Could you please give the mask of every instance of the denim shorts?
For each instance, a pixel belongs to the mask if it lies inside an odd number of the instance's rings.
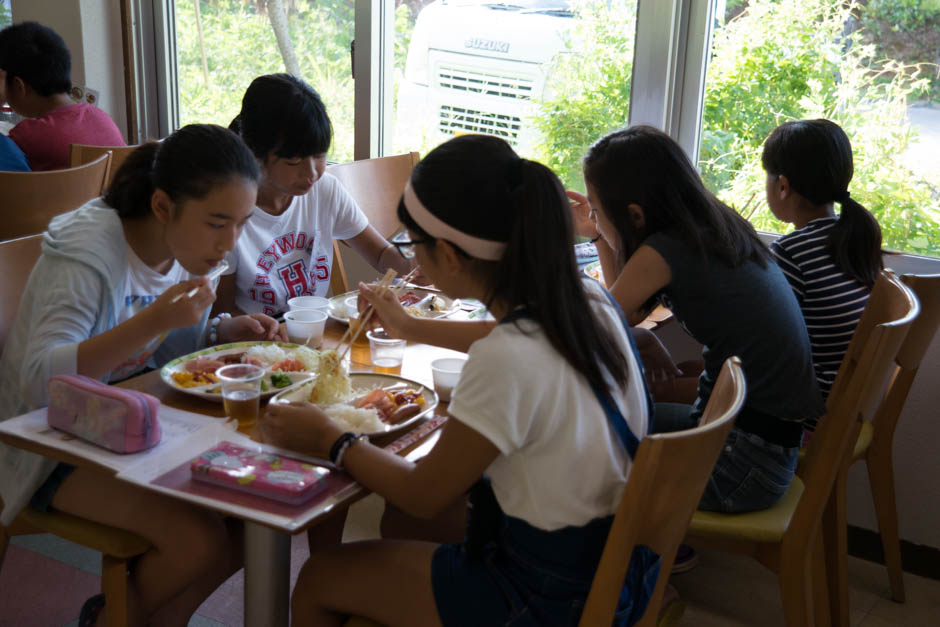
[[[701,498],[699,509],[729,513],[755,511],[769,508],[783,496],[792,481],[798,461],[799,447],[786,447],[769,442],[759,436],[734,427],[724,445]],[[653,427],[655,434],[697,427],[698,417],[691,414],[692,406],[670,403],[657,403]]]
[[[566,528],[553,533],[537,530],[517,519],[506,517],[510,524],[504,524],[497,540],[488,544],[482,556],[475,558],[468,556],[462,543],[441,545],[432,557],[431,580],[438,613],[443,627],[497,625],[517,627],[574,626],[578,624],[610,524],[610,518],[589,522],[588,538],[582,542],[576,537],[582,528]],[[628,627],[638,621],[645,611],[659,572],[660,557],[644,547],[638,547],[634,552],[613,624],[618,627]],[[568,558],[578,554],[577,564]]]

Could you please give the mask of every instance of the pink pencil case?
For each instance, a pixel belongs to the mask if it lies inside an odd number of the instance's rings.
[[[312,465],[302,461],[274,454],[245,449],[230,442],[223,442],[203,453],[191,463],[192,479],[214,484],[294,505],[302,504],[323,490],[328,469]]]
[[[158,399],[146,393],[109,386],[91,378],[79,375],[59,375],[51,378],[48,383],[48,425],[118,453],[133,453],[153,447],[160,442],[162,433],[158,417],[160,403]]]

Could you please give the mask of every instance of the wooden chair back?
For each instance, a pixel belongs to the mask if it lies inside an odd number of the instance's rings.
[[[41,253],[42,234],[38,234],[7,241],[0,242],[0,273],[4,277],[0,284],[0,353],[1,353],[17,313],[20,301],[30,274]]]
[[[339,180],[369,219],[369,222],[381,236],[387,239],[396,233],[402,225],[398,217],[398,202],[412,171],[419,160],[418,153],[410,152],[404,154],[372,159],[365,159],[332,165],[326,170]],[[330,273],[330,287],[334,295],[349,292],[349,281],[346,276],[346,269],[339,243],[333,241],[333,267]]]
[[[402,225],[397,216],[397,208],[405,186],[414,167],[419,162],[419,154],[414,152],[397,155],[349,162],[330,166],[327,171],[338,179],[364,212],[372,226],[384,237],[388,238],[398,231]]]
[[[111,157],[110,152],[87,164],[67,169],[37,172],[0,172],[0,241],[44,232],[53,217],[77,208],[86,202],[101,195],[109,172]]]
[[[828,398],[826,415],[821,419],[807,450],[805,459],[796,472],[804,482],[805,488],[788,529],[786,542],[794,546],[812,546],[823,511],[838,473],[847,464],[860,430],[862,420],[871,419],[891,373],[895,357],[919,311],[916,296],[892,273],[883,271],[879,276],[846,353]]]
[[[746,387],[740,360],[732,356],[724,363],[700,425],[694,429],[672,433],[651,435],[641,441],[579,623],[582,627],[611,624],[634,547],[643,544],[663,557],[659,575],[649,607],[638,625],[643,626],[655,625],[676,552],[700,499],[713,467],[733,425],[734,420],[744,403]]]
[[[70,166],[75,167],[89,163],[97,159],[101,156],[109,152],[111,153],[111,167],[105,182],[104,189],[108,189],[113,178],[120,167],[131,153],[139,147],[138,145],[124,146],[102,146],[79,144],[70,144]]]
[[[902,281],[916,293],[920,306],[920,313],[912,325],[896,357],[894,371],[885,396],[873,421],[872,447],[881,446],[890,449],[895,429],[908,394],[924,357],[932,342],[940,322],[940,275],[909,275],[902,276]]]

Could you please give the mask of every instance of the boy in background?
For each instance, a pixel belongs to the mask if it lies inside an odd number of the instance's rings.
[[[71,89],[71,57],[63,39],[51,29],[35,22],[23,22],[0,30],[0,80],[3,84],[3,97],[16,113],[25,118],[10,130],[9,136],[25,154],[34,171],[67,168],[69,164],[69,145],[73,143],[112,146],[124,146],[125,142],[119,130],[107,113],[88,103],[73,103],[69,96]]]

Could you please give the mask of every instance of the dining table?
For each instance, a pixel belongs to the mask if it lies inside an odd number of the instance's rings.
[[[139,483],[142,487],[160,490],[163,494],[190,501],[244,521],[244,624],[249,627],[283,627],[289,623],[290,537],[321,523],[346,510],[352,504],[368,495],[369,491],[338,471],[332,470],[347,479],[328,499],[306,509],[298,505],[297,515],[281,507],[275,517],[250,503],[196,498],[182,490],[170,489],[156,481]],[[118,386],[152,394],[165,407],[208,420],[218,419],[221,425],[227,420],[223,403],[179,391],[163,381],[159,369],[122,381]],[[430,451],[440,434],[439,426],[446,420],[447,403],[440,402],[432,413],[420,420],[406,434],[396,433],[372,439],[373,444],[387,447],[410,460],[417,461]],[[432,389],[431,361],[445,357],[467,358],[464,353],[424,344],[407,343],[399,376]],[[0,430],[0,441],[78,466],[87,466],[110,472],[115,470],[78,452],[54,447],[22,433],[12,434],[7,430]],[[372,367],[369,344],[362,338],[349,345],[347,360],[350,373],[379,371]],[[336,348],[348,326],[331,318],[327,322],[320,350]],[[642,326],[654,329],[669,320],[668,312],[656,311]],[[149,456],[158,460],[160,456],[158,445]],[[454,317],[466,319],[469,313],[463,310]],[[260,440],[258,432],[248,433],[254,440]]]

